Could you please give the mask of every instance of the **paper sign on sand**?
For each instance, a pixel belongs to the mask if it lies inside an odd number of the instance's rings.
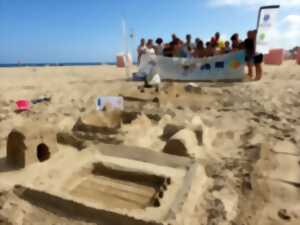
[[[138,75],[141,76],[145,75],[149,69],[149,65],[155,65],[160,76],[162,80],[194,81],[203,81],[226,80],[242,80],[244,77],[245,55],[244,51],[231,52],[232,53],[205,58],[198,59],[190,58],[172,58],[160,56],[152,55],[143,55],[140,63]]]
[[[97,110],[101,111],[106,107],[112,108],[115,109],[123,110],[124,108],[124,101],[123,97],[113,96],[102,96],[97,98],[96,105]]]

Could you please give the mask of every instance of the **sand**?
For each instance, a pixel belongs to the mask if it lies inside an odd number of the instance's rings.
[[[60,152],[47,162],[34,164],[21,171],[10,170],[5,163],[7,136],[13,128],[26,124],[30,127],[31,121],[42,124],[46,123],[51,124],[55,132],[70,132],[78,119],[95,113],[95,101],[97,96],[106,95],[120,95],[128,97],[125,101],[125,111],[133,114],[132,120],[121,125],[116,134],[97,134],[100,142],[115,144],[116,140],[123,145],[147,148],[149,151],[162,152],[166,144],[172,137],[163,137],[164,128],[171,124],[181,127],[177,132],[185,132],[179,138],[187,149],[188,156],[201,163],[205,170],[207,178],[207,188],[194,200],[196,207],[192,210],[185,206],[182,215],[171,224],[206,225],[277,225],[286,224],[293,225],[300,224],[300,70],[300,66],[293,61],[286,61],[282,66],[264,66],[263,80],[256,82],[218,83],[198,83],[198,87],[185,90],[185,83],[163,83],[160,94],[148,88],[142,94],[136,87],[142,83],[126,81],[125,71],[112,66],[23,68],[0,68],[0,154],[0,224],[96,224],[58,215],[19,199],[12,191],[14,185],[19,184],[32,187],[41,186],[39,175],[51,171],[47,179],[43,178],[44,190],[52,186],[46,182],[66,168],[71,169],[82,157],[82,153],[75,154],[76,148],[58,144]],[[41,103],[33,106],[31,112],[15,113],[15,101],[19,99],[34,99],[42,96],[51,97],[51,103]],[[55,158],[63,158],[64,163],[57,164]],[[101,115],[98,121],[106,122]],[[93,149],[93,143],[89,142],[89,148]],[[180,152],[180,149],[174,149],[173,153]],[[159,102],[153,100],[157,96]],[[94,137],[92,131],[89,135]]]

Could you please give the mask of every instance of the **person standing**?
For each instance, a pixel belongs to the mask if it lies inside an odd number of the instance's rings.
[[[173,57],[181,58],[185,58],[189,57],[188,53],[185,50],[183,42],[179,39],[175,40],[174,42]]]
[[[222,50],[222,54],[227,54],[231,52],[230,43],[229,41],[225,41],[224,48]]]
[[[220,41],[220,33],[218,32],[216,32],[214,37],[212,37],[210,43],[211,43],[211,47],[215,48],[219,48],[220,46],[219,47]]]
[[[147,41],[145,53],[148,54],[155,54],[154,45],[153,46],[153,41],[154,40],[150,39]]]
[[[206,43],[205,56],[207,57],[211,57],[215,55],[215,48],[213,47],[212,46],[210,42],[208,42]]]
[[[236,33],[231,36],[232,47],[231,45],[232,51],[236,51],[240,50],[241,44],[241,42],[239,38],[239,34]]]
[[[254,64],[256,72],[254,80],[260,80],[262,77],[262,67],[263,55],[261,54],[256,53],[256,48],[255,50],[256,42],[255,44],[256,36],[256,30],[252,30],[254,31],[248,31],[247,35],[247,39],[244,40],[243,46],[245,50],[246,55],[245,60],[247,64],[248,70],[248,75],[252,80],[253,78],[253,64]]]
[[[146,53],[146,45],[145,40],[143,37],[140,42],[140,44],[137,50],[138,56],[138,65],[140,65],[140,63],[142,55]]]
[[[193,57],[198,58],[202,58],[206,56],[206,54],[203,41],[199,40],[197,43],[197,45],[193,53]]]
[[[163,54],[163,56],[168,57],[174,57],[175,48],[176,42],[177,44],[178,39],[176,35],[177,34],[172,34],[172,41],[164,45]]]
[[[195,48],[195,46],[192,41],[192,37],[191,34],[187,34],[189,35],[186,35],[186,41],[184,45],[184,50],[186,53],[186,55],[191,56],[192,56],[193,52],[193,51]]]
[[[159,56],[163,55],[164,46],[163,41],[163,39],[161,38],[157,38],[155,44],[156,42],[155,50],[155,54],[157,55],[161,55]]]

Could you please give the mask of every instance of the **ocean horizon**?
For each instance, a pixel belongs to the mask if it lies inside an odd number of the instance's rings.
[[[114,65],[117,63],[113,62],[108,62],[102,63],[90,62],[82,63],[78,62],[80,63],[14,63],[0,63],[0,67],[36,67],[43,67],[47,66],[51,67],[64,66],[89,66],[106,65]]]

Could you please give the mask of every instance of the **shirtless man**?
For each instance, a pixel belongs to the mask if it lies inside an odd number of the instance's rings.
[[[206,56],[206,52],[204,46],[204,44],[202,40],[199,40],[197,43],[196,47],[193,53],[193,57],[198,58],[202,58]]]

